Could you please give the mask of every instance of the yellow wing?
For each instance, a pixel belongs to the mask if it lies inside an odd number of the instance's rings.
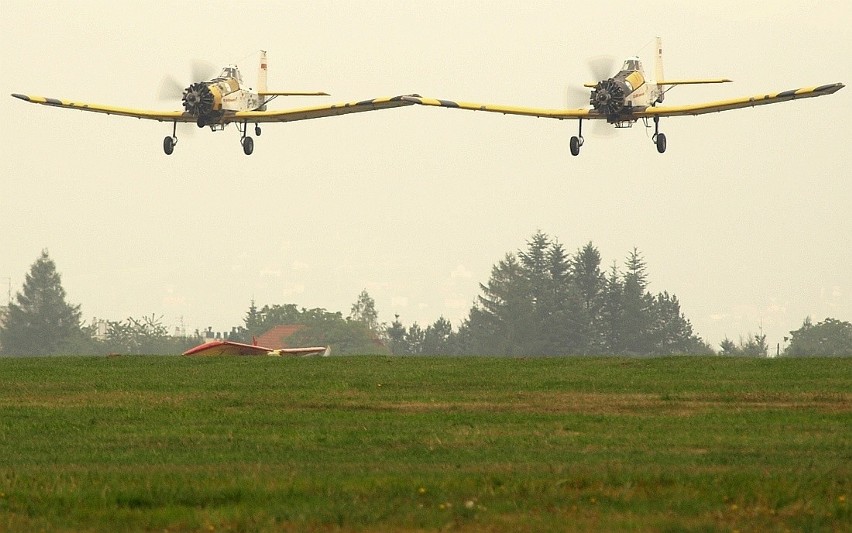
[[[529,116],[560,119],[595,119],[628,121],[646,117],[655,117],[696,115],[788,101],[796,99],[814,97],[832,94],[845,86],[841,83],[803,88],[775,93],[704,103],[675,106],[665,106],[638,108],[625,112],[615,117],[609,117],[590,108],[568,109],[550,109],[475,103],[410,96],[401,97],[406,101],[422,105]],[[664,83],[670,85],[696,83],[723,83],[728,80],[673,80]]]
[[[96,104],[77,102],[37,96],[31,96],[20,94],[12,94],[13,97],[29,102],[44,105],[69,109],[74,109],[112,115],[127,116],[142,119],[173,122],[196,122],[195,117],[183,111],[160,111],[142,110]]]
[[[405,100],[410,96],[395,96],[378,98],[353,102],[271,111],[243,111],[226,114],[224,118],[225,122],[245,122],[255,123],[286,122],[319,118],[354,113],[394,108],[411,105],[415,102]]]
[[[667,106],[649,107],[643,110],[633,112],[632,116],[636,118],[678,116],[703,114],[789,101],[796,99],[807,98],[833,94],[845,86],[841,83],[832,84],[803,88],[774,93],[703,103],[674,106]]]
[[[490,112],[496,113],[560,119],[607,119],[605,115],[599,113],[593,109],[582,108],[574,109],[552,109],[473,103],[412,96],[402,96],[405,101],[422,105]]]
[[[351,102],[282,110],[266,111],[225,111],[220,123],[243,122],[259,123],[276,122],[285,122],[310,119],[413,105],[414,102],[405,100],[403,96],[394,96]],[[19,94],[11,94],[16,98],[33,103],[63,108],[166,122],[196,122],[197,117],[183,111],[159,111],[135,109],[57,99]]]

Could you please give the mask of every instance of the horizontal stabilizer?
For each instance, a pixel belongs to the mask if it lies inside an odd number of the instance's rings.
[[[674,80],[656,81],[657,86],[672,85],[670,86],[679,85],[704,84],[712,84],[732,82],[732,80],[725,78],[714,78],[710,79],[690,79]]]
[[[284,91],[276,92],[264,91],[257,94],[260,96],[331,96],[327,93],[318,91],[314,92],[304,92]]]

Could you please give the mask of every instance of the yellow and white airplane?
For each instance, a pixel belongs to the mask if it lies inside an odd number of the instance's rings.
[[[267,51],[261,51],[257,87],[256,91],[246,86],[236,65],[225,66],[219,75],[211,80],[194,82],[183,91],[182,100],[184,110],[168,111],[143,110],[18,94],[12,96],[28,102],[57,107],[173,123],[173,135],[164,137],[163,146],[164,154],[171,155],[177,142],[176,129],[178,123],[196,123],[199,128],[209,126],[212,131],[221,131],[230,123],[235,123],[241,135],[240,140],[244,153],[249,156],[253,151],[255,141],[247,134],[249,124],[255,124],[255,136],[261,136],[260,123],[287,122],[399,107],[414,104],[399,96],[276,111],[267,111],[267,104],[278,96],[329,96],[323,92],[268,91],[267,86]]]
[[[583,120],[604,120],[618,128],[628,128],[642,118],[647,129],[653,120],[654,133],[652,139],[659,153],[666,152],[666,136],[659,131],[659,119],[663,117],[704,114],[832,94],[844,87],[843,83],[837,83],[719,101],[675,106],[657,106],[663,102],[666,92],[678,85],[724,83],[732,81],[728,79],[666,79],[663,74],[661,39],[656,37],[656,52],[655,81],[647,80],[639,57],[631,57],[625,60],[621,70],[612,77],[584,85],[591,90],[588,108],[566,109],[548,109],[463,102],[415,96],[403,96],[404,100],[422,105],[559,119],[577,119],[579,123],[579,134],[570,138],[570,150],[572,155],[577,156],[584,141],[582,130]]]

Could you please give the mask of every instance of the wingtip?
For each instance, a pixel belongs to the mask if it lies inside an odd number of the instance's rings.
[[[832,94],[844,88],[845,84],[841,82],[820,86],[815,89],[816,92],[821,92],[827,94]]]
[[[21,94],[16,93],[12,93],[11,96],[25,101],[29,101],[30,100],[28,96]]]

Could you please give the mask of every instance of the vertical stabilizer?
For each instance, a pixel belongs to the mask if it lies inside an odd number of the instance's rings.
[[[257,85],[256,89],[258,93],[268,92],[267,71],[267,52],[264,50],[260,50],[260,64],[259,68]]]
[[[662,57],[663,53],[662,48],[661,39],[658,35],[655,40],[656,45],[655,66],[655,84],[664,80],[663,63]],[[657,101],[662,102],[664,98],[664,92],[661,87],[658,86],[659,95]]]

